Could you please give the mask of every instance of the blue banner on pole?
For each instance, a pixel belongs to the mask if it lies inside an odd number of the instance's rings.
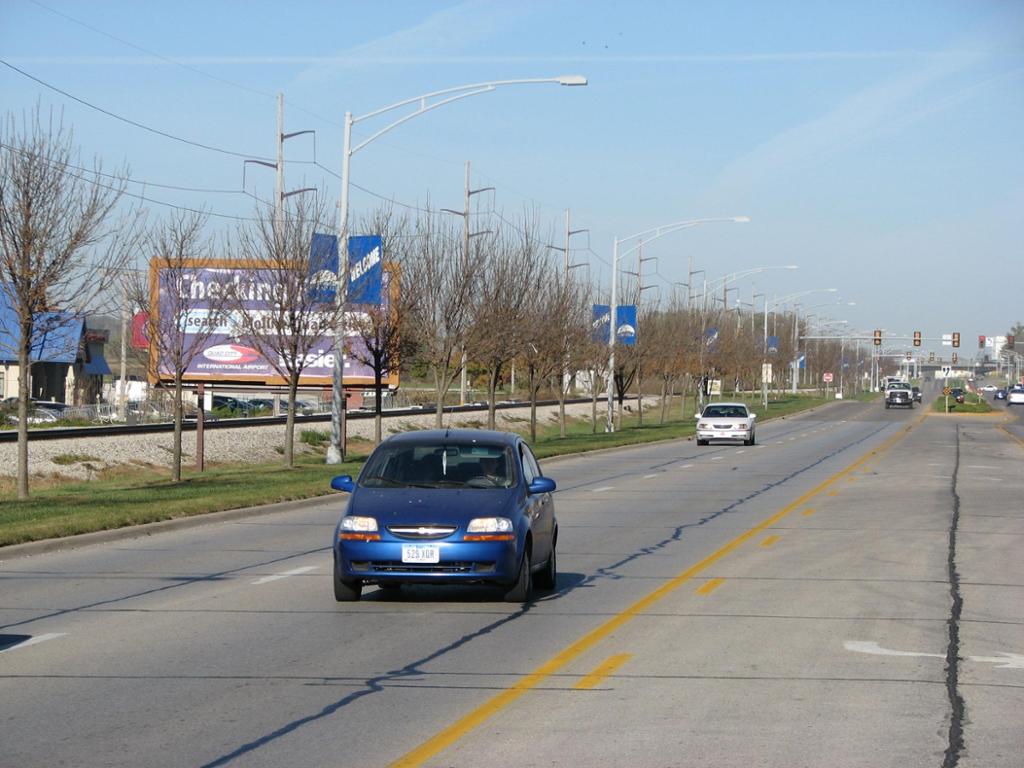
[[[798,358],[798,368],[802,370],[803,369],[805,368],[806,359],[805,355],[800,355]]]
[[[709,351],[713,352],[716,351],[718,337],[719,335],[719,329],[716,327],[706,328],[704,334],[704,342]]]
[[[767,352],[770,354],[774,354],[778,353],[780,340],[778,336],[767,336]]]
[[[311,279],[311,286],[309,290],[310,301],[323,303],[332,303],[335,299],[337,289],[338,255],[337,237],[314,232],[310,247],[309,272]]]
[[[382,283],[382,238],[378,235],[350,237],[348,245],[349,257],[349,283],[346,301],[350,304],[364,304],[376,306],[381,305]]]
[[[376,306],[381,304],[382,288],[382,240],[379,235],[351,236],[348,243],[349,261],[349,282],[346,300],[347,304],[368,304]],[[337,236],[315,233],[311,239],[309,269],[312,280],[310,295],[314,301],[329,303],[335,300],[337,286],[339,262]]]
[[[636,344],[637,311],[635,305],[618,305],[616,313],[617,339],[620,343],[631,346]],[[610,305],[596,304],[592,306],[592,341],[608,344],[609,339],[610,311]]]

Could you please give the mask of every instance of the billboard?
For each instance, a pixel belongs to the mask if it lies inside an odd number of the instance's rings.
[[[270,268],[253,269],[251,265],[234,261],[205,261],[181,268],[169,268],[154,261],[150,265],[151,305],[155,311],[154,327],[167,327],[164,323],[177,321],[177,332],[183,334],[183,347],[194,350],[184,376],[186,382],[228,382],[240,384],[283,385],[286,381],[241,328],[245,327],[238,314],[243,311],[250,319],[249,325],[260,326],[261,313],[265,316],[269,334],[276,307],[285,299],[281,271]],[[327,309],[316,339],[307,352],[299,386],[331,386],[335,360],[335,329],[331,321],[332,312]],[[354,357],[365,352],[362,340],[352,327],[367,315],[368,306],[349,303],[345,316],[344,385],[361,387],[373,385],[373,369],[358,362]],[[160,354],[159,344],[150,344],[151,368],[157,380],[173,380],[173,363]],[[326,298],[327,280],[317,280],[319,270],[309,283],[317,301]],[[220,297],[230,293],[239,299],[240,307],[233,311],[221,309]],[[398,387],[398,371],[385,374],[383,384],[390,387]],[[389,289],[376,293],[381,306],[386,307]],[[388,277],[381,281],[397,291],[397,283],[387,269]],[[311,320],[316,328],[316,315]]]

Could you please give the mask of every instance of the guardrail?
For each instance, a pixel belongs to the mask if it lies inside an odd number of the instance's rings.
[[[87,437],[157,433],[174,431],[173,421],[132,425],[116,424],[75,427],[29,428],[28,437],[30,441]],[[204,430],[242,428],[255,426],[284,425],[287,416],[221,418],[214,421],[204,420]],[[432,406],[387,410],[382,413],[383,418],[405,417],[435,413],[436,408]],[[320,423],[330,423],[331,413],[309,415],[295,415],[295,424]],[[444,413],[487,411],[487,404],[444,406]],[[528,407],[529,401],[501,402],[495,407],[499,410]],[[0,443],[17,441],[17,429],[0,430]],[[375,415],[372,411],[349,411],[346,419],[373,419]],[[183,431],[193,431],[197,428],[194,418],[182,423]],[[569,398],[565,405],[591,402],[591,398]],[[558,404],[557,400],[537,401],[538,407]]]

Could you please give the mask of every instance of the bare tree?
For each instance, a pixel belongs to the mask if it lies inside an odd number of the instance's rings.
[[[380,306],[363,308],[351,326],[363,343],[350,351],[352,357],[373,370],[375,399],[375,441],[379,443],[382,437],[382,395],[384,374],[398,370],[406,357],[416,347],[410,331],[410,320],[419,303],[419,293],[413,284],[403,287],[401,278],[403,265],[411,264],[415,252],[410,236],[408,223],[405,218],[395,219],[389,209],[381,209],[373,214],[364,225],[364,229],[381,236],[385,268],[383,279],[383,294],[385,302]]]
[[[527,310],[532,291],[537,291],[536,283],[543,257],[543,248],[532,222],[524,220],[520,228],[513,235],[502,229],[480,246],[483,265],[474,303],[475,310],[468,343],[474,358],[486,370],[488,394],[488,428],[494,429],[496,425],[496,405],[497,389],[505,368],[523,349]]]
[[[70,316],[80,320],[103,299],[111,275],[119,274],[133,254],[137,217],[130,213],[121,221],[113,221],[126,184],[127,170],[103,175],[101,163],[95,159],[90,170],[80,167],[72,133],[52,111],[45,119],[38,107],[19,121],[8,112],[0,129],[0,291],[13,313],[16,327],[7,329],[19,365],[17,498],[28,499],[28,406],[30,395],[29,379],[33,350],[40,350],[47,335],[67,325]]]
[[[205,230],[208,216],[201,212],[178,212],[153,227],[146,235],[145,248],[151,257],[148,279],[141,274],[132,279],[129,291],[132,301],[148,316],[147,333],[150,344],[149,377],[152,382],[171,379],[174,423],[172,458],[172,481],[181,481],[183,398],[183,384],[187,371],[218,327],[223,301],[218,291],[212,295],[192,289],[198,283],[193,279],[198,271],[214,268],[211,243]]]
[[[439,428],[443,425],[443,408],[446,396],[455,378],[461,372],[461,350],[464,346],[472,315],[472,305],[478,280],[479,262],[461,249],[462,237],[448,222],[439,225],[435,216],[427,215],[417,221],[416,234],[403,279],[419,293],[419,300],[411,316],[410,328],[414,329],[419,358],[423,360],[431,372],[434,381],[436,397],[435,425]]]
[[[590,337],[588,286],[574,281],[562,270],[549,267],[539,281],[539,287],[529,308],[526,341],[523,354],[527,364],[529,387],[531,398],[531,437],[536,440],[536,401],[540,385],[546,380],[553,378],[559,403],[560,438],[566,437],[565,400],[571,385],[573,366],[583,362],[584,351]]]
[[[233,320],[233,334],[260,354],[288,387],[284,457],[286,466],[294,467],[294,430],[297,392],[303,373],[316,357],[314,351],[331,329],[336,327],[340,309],[332,294],[324,291],[312,251],[314,230],[326,227],[324,207],[315,201],[323,196],[305,195],[291,198],[281,218],[275,221],[274,211],[259,207],[250,224],[239,229],[237,247],[240,258],[239,266],[255,284],[271,287],[264,298],[255,297],[243,291],[228,292],[224,298],[224,309]]]

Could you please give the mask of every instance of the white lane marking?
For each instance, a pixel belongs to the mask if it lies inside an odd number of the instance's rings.
[[[591,491],[594,493],[599,493],[611,490],[614,488],[612,486],[605,486],[597,488],[596,488]]]
[[[720,456],[716,456],[711,458],[711,461],[716,461],[721,460],[724,458]]]
[[[967,465],[966,468],[969,469],[998,469],[999,467],[987,465]]]
[[[883,648],[876,641],[856,641],[846,640],[843,645],[847,650],[874,655],[885,655],[890,656],[946,658],[945,654],[895,650]],[[996,664],[996,668],[1013,669],[1024,669],[1024,655],[1004,652],[1000,652],[995,656],[969,656],[965,659],[975,662]]]
[[[46,634],[39,635],[5,649],[0,650],[0,653],[4,653],[10,651],[23,648],[57,638],[66,635],[66,633],[48,633]]]
[[[746,452],[744,451],[746,450],[742,449],[735,452],[738,454],[742,454]]]
[[[282,579],[287,578],[291,576],[298,575],[314,570],[315,566],[307,566],[305,567],[301,567],[288,571],[263,577],[252,582],[252,585],[260,585]]]
[[[943,467],[947,466],[947,463],[939,462],[931,462],[933,463],[928,463],[927,466],[933,466],[931,467],[938,466]]]
[[[657,474],[649,474],[644,476],[644,479],[649,479],[657,477]]]
[[[691,464],[685,464],[681,466],[680,469],[686,469],[691,468],[695,465]]]

